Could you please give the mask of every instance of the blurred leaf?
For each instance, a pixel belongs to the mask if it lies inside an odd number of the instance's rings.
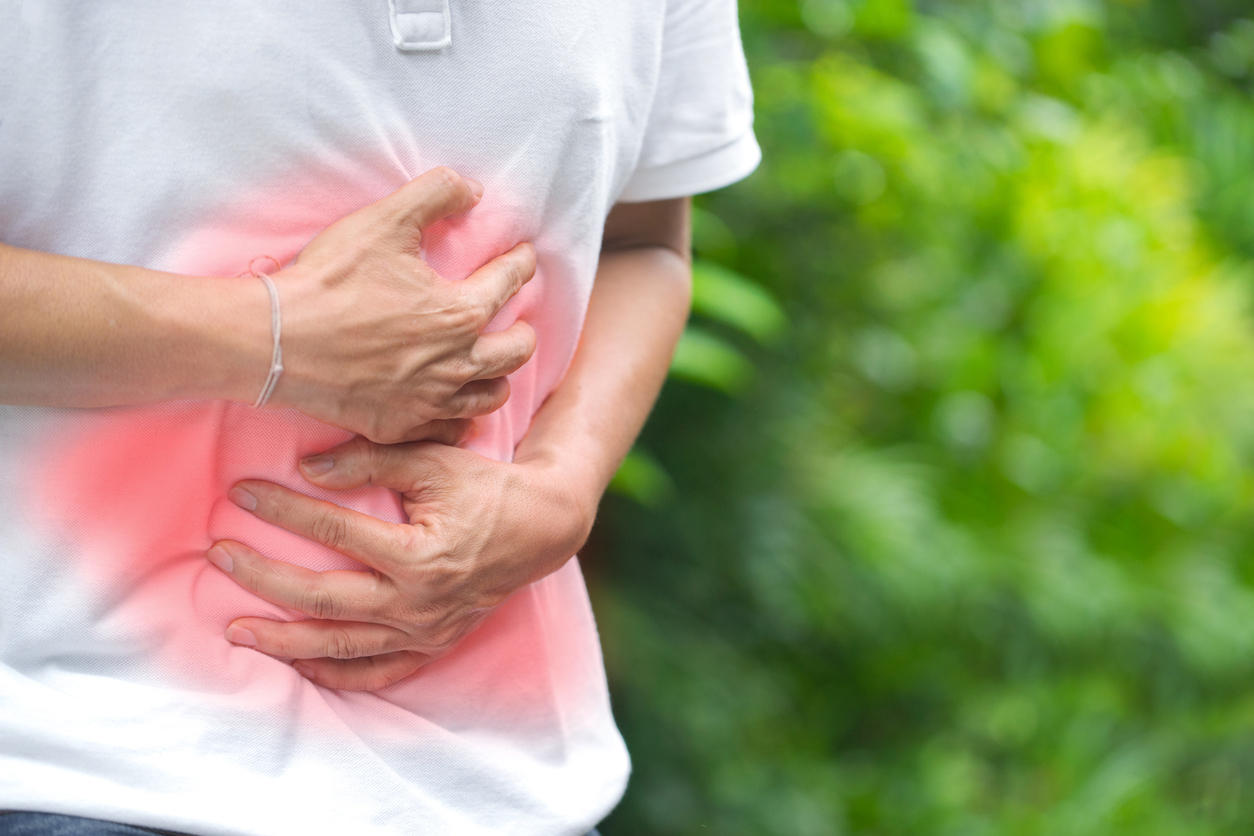
[[[911,0],[856,0],[855,24],[858,33],[866,37],[879,38],[892,38],[899,37],[907,31],[913,19]]]
[[[636,448],[628,453],[609,485],[609,490],[653,508],[674,495],[674,485],[670,477],[654,457],[640,448]]]
[[[699,206],[692,206],[692,217],[693,248],[698,258],[715,259],[730,259],[735,257],[737,246],[735,234],[717,215]]]
[[[693,309],[695,313],[738,330],[764,344],[770,344],[782,337],[787,321],[783,310],[767,291],[738,273],[708,261],[698,260],[693,263]]]
[[[733,394],[744,388],[753,376],[753,368],[744,355],[723,339],[696,326],[689,325],[680,339],[670,369],[671,376]]]

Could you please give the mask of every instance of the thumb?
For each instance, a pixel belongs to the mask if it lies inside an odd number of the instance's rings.
[[[421,463],[423,443],[387,445],[377,444],[361,436],[357,437],[321,453],[304,458],[299,463],[301,473],[311,482],[326,489],[345,490],[370,484],[393,489],[402,492],[409,490],[419,479],[423,470]]]
[[[483,185],[477,181],[462,176],[448,167],[440,166],[424,173],[374,205],[393,221],[399,221],[407,230],[415,227],[422,230],[443,219],[468,211],[480,201],[483,193]]]

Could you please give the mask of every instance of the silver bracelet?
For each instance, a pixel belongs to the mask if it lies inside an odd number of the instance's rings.
[[[253,266],[258,259],[254,259],[249,265],[249,273],[263,281],[267,288],[271,307],[271,328],[273,343],[270,369],[261,391],[252,407],[261,408],[267,403],[273,392],[283,371],[281,344],[281,316],[279,296],[275,285],[268,273],[257,270]],[[277,269],[278,261],[268,256],[262,256],[275,264]]]

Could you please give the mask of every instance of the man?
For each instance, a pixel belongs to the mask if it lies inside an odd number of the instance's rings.
[[[514,4],[397,0],[390,3],[130,5],[4,0],[0,50],[11,58],[0,92],[0,393],[0,475],[11,502],[0,513],[0,808],[72,815],[190,833],[584,833],[615,805],[629,766],[610,712],[596,634],[577,560],[602,491],[654,400],[688,309],[688,195],[736,181],[759,161],[733,3],[728,0]]]

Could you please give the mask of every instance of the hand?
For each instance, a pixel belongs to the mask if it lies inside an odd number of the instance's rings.
[[[446,168],[437,168],[423,174],[389,196],[338,221],[314,238],[289,266],[272,275],[282,299],[284,370],[270,403],[295,408],[315,418],[385,444],[426,438],[428,421],[474,417],[494,411],[508,400],[509,388],[505,376],[524,364],[535,349],[535,333],[521,320],[499,333],[481,334],[494,315],[534,274],[536,263],[533,247],[524,243],[487,263],[461,282],[442,279],[418,255],[423,230],[440,219],[472,209],[482,195],[482,187]]]
[[[220,541],[209,550],[207,558],[241,585],[270,602],[310,615],[310,620],[284,622],[254,617],[237,618],[227,629],[227,639],[277,657],[294,659],[297,670],[318,684],[338,689],[375,690],[391,685],[449,650],[515,590],[556,570],[581,547],[590,529],[594,506],[574,494],[570,480],[543,461],[502,463],[459,448],[427,442],[384,446],[359,437],[300,464],[307,479],[327,489],[348,489],[370,483],[400,491],[409,524],[394,524],[265,482],[248,480],[235,485],[230,499],[260,518],[357,559],[372,570],[317,572],[265,557],[236,541]]]

